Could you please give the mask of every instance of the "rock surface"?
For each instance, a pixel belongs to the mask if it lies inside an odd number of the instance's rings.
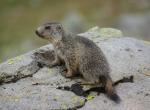
[[[0,65],[0,110],[32,110],[62,109],[74,109],[78,108],[82,110],[97,110],[101,109],[106,110],[139,110],[143,109],[145,110],[149,110],[150,106],[150,43],[127,37],[123,37],[122,32],[118,30],[107,28],[102,29],[95,27],[84,33],[80,34],[80,35],[91,39],[99,45],[106,56],[110,65],[111,70],[112,70],[110,74],[114,82],[121,79],[121,78],[126,77],[133,75],[134,77],[134,83],[122,83],[117,86],[116,89],[118,93],[122,100],[121,104],[116,104],[107,98],[104,94],[100,94],[99,96],[93,95],[94,99],[87,97],[87,103],[86,98],[77,96],[73,93],[68,91],[64,91],[56,89],[59,86],[69,86],[75,82],[75,80],[68,79],[63,77],[61,74],[62,67],[57,67],[51,68],[43,67],[37,63],[34,56],[36,52],[39,53],[43,53],[48,52],[49,57],[48,61],[52,61],[54,57],[53,56],[53,47],[50,45],[45,46],[33,51],[23,55],[8,60]]]

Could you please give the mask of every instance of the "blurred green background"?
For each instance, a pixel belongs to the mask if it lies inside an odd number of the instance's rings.
[[[48,42],[41,39],[35,35],[35,29],[42,23],[48,21],[58,21],[63,23],[67,29],[75,33],[85,32],[86,30],[97,25],[100,27],[112,27],[117,28],[123,31],[124,35],[146,40],[150,40],[150,0],[0,0],[0,62],[1,62],[7,59],[37,48],[48,43]]]

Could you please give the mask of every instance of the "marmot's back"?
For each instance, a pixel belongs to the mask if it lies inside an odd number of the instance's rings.
[[[98,80],[99,77],[103,75],[106,76],[108,76],[110,71],[109,65],[103,53],[99,47],[92,41],[88,39],[83,37],[78,36],[74,38],[76,39],[75,40],[78,44],[79,42],[79,47],[78,47],[80,51],[79,55],[80,59],[79,63],[80,65],[79,64],[80,71],[82,71],[85,76],[85,78],[93,80]],[[93,73],[91,73],[83,72],[87,70]]]

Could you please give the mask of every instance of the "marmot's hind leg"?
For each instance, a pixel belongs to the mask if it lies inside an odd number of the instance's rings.
[[[84,79],[81,80],[77,82],[81,85],[95,85],[93,86],[99,85],[99,81],[88,81]]]

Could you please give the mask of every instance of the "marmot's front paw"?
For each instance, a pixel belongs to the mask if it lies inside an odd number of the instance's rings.
[[[74,76],[75,75],[71,72],[69,71],[65,73],[65,77],[68,78],[70,78]]]
[[[72,76],[68,75],[67,74],[67,70],[65,71],[60,71],[62,76],[67,77],[65,78],[70,78]]]
[[[36,62],[38,62],[41,67],[46,66],[51,68],[52,67],[55,65],[56,65],[54,61],[54,52],[52,51],[39,50],[39,51],[33,53],[33,60],[34,58]]]
[[[34,55],[33,58],[37,60],[42,59],[44,58],[42,53],[40,52],[36,52],[32,55]]]
[[[33,57],[36,59],[41,59],[46,61],[50,61],[50,62],[54,60],[55,59],[55,55],[53,49],[52,51],[42,50],[43,49],[39,50],[33,53]]]

